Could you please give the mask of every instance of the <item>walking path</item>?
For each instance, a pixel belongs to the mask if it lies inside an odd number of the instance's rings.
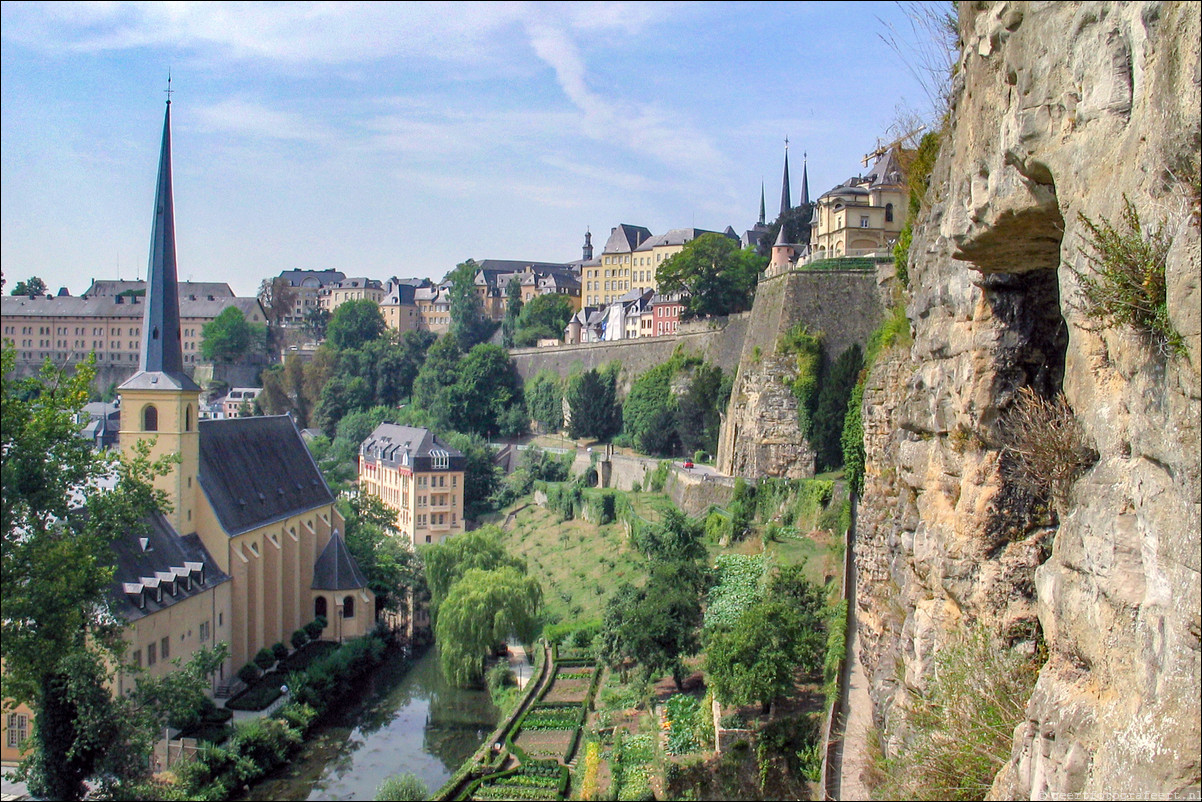
[[[872,724],[871,707],[867,678],[858,656],[859,650],[853,603],[849,610],[849,625],[853,627],[848,657],[851,665],[848,681],[847,719],[845,723],[841,752],[841,774],[838,798],[842,800],[870,800],[869,791],[862,779],[864,770],[868,767],[867,746],[867,733]]]

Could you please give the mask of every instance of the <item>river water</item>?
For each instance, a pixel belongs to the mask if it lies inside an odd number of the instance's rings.
[[[303,747],[285,769],[253,788],[245,800],[374,800],[377,787],[388,776],[410,771],[426,783],[433,794],[476,749],[496,726],[499,713],[486,691],[456,689],[446,682],[440,669],[437,648],[431,648],[410,666],[399,654],[389,658],[368,680],[358,702],[335,714],[310,732]]]

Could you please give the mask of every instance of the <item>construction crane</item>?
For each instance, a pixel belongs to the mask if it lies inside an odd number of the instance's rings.
[[[926,125],[921,125],[887,144],[882,144],[880,139],[877,140],[878,145],[875,150],[865,155],[862,160],[863,165],[867,167],[870,161],[878,159],[890,150],[915,136],[925,130]]]

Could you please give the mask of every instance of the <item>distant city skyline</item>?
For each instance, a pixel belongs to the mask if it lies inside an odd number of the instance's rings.
[[[793,198],[799,198],[802,154],[808,154],[809,188],[814,198],[864,168],[861,161],[906,108],[922,111],[927,101],[921,85],[881,35],[910,31],[903,8],[894,3],[136,4],[4,3],[0,11],[0,136],[0,242],[6,293],[30,275],[79,295],[94,279],[145,278],[166,75],[172,75],[174,173],[180,281],[227,281],[238,295],[253,295],[262,279],[290,269],[337,269],[349,276],[439,278],[468,257],[563,262],[579,259],[587,228],[599,252],[612,227],[627,222],[660,233],[672,228],[748,229],[758,217],[762,183],[771,220],[779,199],[784,140],[789,137]]]

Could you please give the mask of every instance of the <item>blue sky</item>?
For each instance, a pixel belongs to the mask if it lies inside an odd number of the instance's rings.
[[[7,290],[32,274],[78,295],[93,278],[136,278],[145,274],[166,75],[171,72],[177,238],[181,279],[227,281],[239,295],[253,294],[261,279],[287,269],[337,269],[354,276],[441,276],[468,257],[565,261],[579,259],[586,227],[599,251],[613,225],[630,222],[658,233],[677,227],[744,230],[756,221],[762,180],[770,219],[779,207],[783,140],[789,136],[794,201],[799,193],[803,150],[808,153],[811,194],[819,194],[864,169],[860,160],[897,120],[899,106],[921,110],[928,100],[912,72],[882,39],[888,24],[909,35],[904,10],[894,3],[278,3],[4,3],[0,10],[0,251]]]

